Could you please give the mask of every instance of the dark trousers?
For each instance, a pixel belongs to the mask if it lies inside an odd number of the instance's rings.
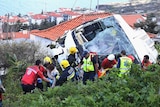
[[[27,85],[21,84],[22,88],[22,89],[24,92],[24,94],[29,93],[33,92],[31,91],[35,89],[35,85],[34,84],[32,85]]]
[[[38,81],[36,87],[40,89],[42,92],[43,90],[43,83],[38,83]]]
[[[83,84],[86,84],[86,81],[89,80],[94,81],[95,76],[95,72],[93,71],[89,71],[91,72],[84,72],[83,77]]]

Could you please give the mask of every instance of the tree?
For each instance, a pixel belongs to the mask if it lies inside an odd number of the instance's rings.
[[[155,19],[155,16],[152,12],[152,14],[147,15],[147,19],[143,22],[136,23],[135,22],[134,27],[143,29],[147,32],[148,32],[152,33],[157,34],[160,30],[156,28],[159,26],[157,25],[157,21],[152,19]]]
[[[9,67],[11,65],[7,62],[7,58],[9,57],[5,56],[8,54],[17,56],[17,60],[20,61],[22,60],[28,63],[32,63],[36,60],[35,59],[43,57],[42,58],[46,55],[43,54],[47,54],[47,52],[45,53],[41,52],[40,47],[40,43],[36,43],[32,41],[22,40],[24,41],[14,42],[16,41],[11,41],[5,42],[5,41],[3,42],[2,40],[0,47],[0,55],[1,53],[0,60],[1,58],[0,62],[1,66],[5,67]]]
[[[29,29],[29,26],[27,24],[23,24],[22,29],[25,30]]]
[[[18,20],[15,25],[15,32],[16,32],[20,31],[22,27],[22,22],[21,24],[20,20]]]
[[[41,22],[39,29],[41,30],[49,28],[56,25],[56,22],[55,21],[51,22],[46,19],[45,20]]]
[[[8,32],[8,29],[9,25],[6,21],[2,26],[3,32]]]
[[[16,16],[21,17],[21,13],[20,13]]]

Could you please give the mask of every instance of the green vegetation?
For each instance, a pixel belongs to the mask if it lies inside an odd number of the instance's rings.
[[[150,66],[146,72],[142,71],[141,72],[140,66],[136,65],[133,65],[130,76],[123,78],[119,78],[117,75],[118,70],[117,69],[113,69],[109,74],[101,79],[98,79],[93,82],[88,81],[87,85],[83,85],[80,81],[79,83],[75,82],[69,82],[60,87],[56,87],[53,89],[49,88],[46,92],[42,92],[37,89],[36,88],[35,93],[31,94],[23,95],[22,92],[20,85],[20,76],[17,75],[17,72],[13,72],[11,69],[10,73],[3,79],[5,79],[4,84],[6,88],[7,92],[5,94],[4,92],[4,97],[3,104],[4,102],[4,107],[65,107],[104,107],[109,106],[109,107],[113,106],[120,107],[145,107],[152,106],[156,107],[160,106],[160,102],[159,104],[160,98],[159,92],[160,82],[160,69],[159,65],[154,65]]]

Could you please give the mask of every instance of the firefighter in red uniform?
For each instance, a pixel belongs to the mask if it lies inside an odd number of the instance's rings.
[[[25,95],[27,92],[31,93],[35,88],[38,76],[39,77],[43,79],[41,80],[45,80],[44,81],[52,83],[53,81],[46,78],[40,70],[40,66],[42,66],[44,65],[41,65],[41,61],[39,60],[37,60],[35,64],[36,65],[30,66],[26,69],[26,71],[21,80],[21,85]]]

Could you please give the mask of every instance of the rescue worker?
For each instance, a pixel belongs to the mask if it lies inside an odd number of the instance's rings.
[[[48,84],[48,88],[49,87],[53,88],[55,85],[57,78],[58,80],[60,75],[59,72],[53,64],[49,64],[47,67],[47,68],[49,72],[47,72],[47,75],[49,79],[53,80],[53,83],[52,84]]]
[[[70,65],[75,69],[76,73],[76,78],[77,80],[81,80],[82,76],[80,76],[84,73],[80,71],[83,71],[80,69],[77,68],[79,67],[77,67],[80,61],[79,57],[78,56],[78,51],[76,47],[70,47],[69,50],[70,53],[67,59]]]
[[[70,47],[69,50],[70,53],[67,60],[68,60],[69,64],[73,67],[76,67],[78,64],[76,60],[76,53],[78,52],[76,47]]]
[[[53,83],[53,81],[48,79],[43,75],[42,71],[40,71],[40,66],[43,67],[43,65],[42,65],[40,60],[36,60],[35,65],[27,67],[26,71],[21,80],[21,85],[25,95],[27,93],[32,93],[35,88],[37,82],[37,78],[39,77],[43,80],[47,82]]]
[[[121,57],[118,59],[117,68],[119,68],[120,74],[119,72],[119,77],[122,77],[129,74],[131,67],[132,63],[133,63],[131,59],[132,58],[130,58],[126,55],[126,51],[124,50],[122,50],[121,53]]]
[[[153,64],[149,61],[149,56],[148,55],[144,55],[144,57],[142,61],[142,70],[146,70],[148,67],[149,66]]]
[[[56,77],[58,79],[60,74],[56,67],[57,66],[53,63],[52,58],[51,58],[47,56],[44,58],[44,67],[45,65],[48,70],[47,72],[47,76],[45,76],[54,81],[53,84],[47,83],[47,87],[54,87],[56,81]]]
[[[43,66],[39,66],[40,70],[46,78],[47,76],[47,71],[43,68],[46,67],[50,64],[52,64],[52,59],[50,57],[46,56],[43,61]],[[42,79],[39,77],[38,76],[37,81],[36,87],[40,89],[42,92],[44,88]],[[47,85],[48,86],[50,86],[48,82]]]
[[[45,67],[46,67],[50,64],[52,64],[52,59],[50,57],[46,56],[43,61]]]
[[[115,55],[113,54],[111,54],[106,57],[108,58],[106,58],[102,61],[101,66],[103,69],[112,68],[113,68],[114,64],[115,66],[117,62],[115,59]]]
[[[70,80],[74,81],[75,77],[75,69],[74,71],[73,66],[72,68],[67,60],[62,60],[60,64],[61,64],[61,65],[64,69],[61,75],[59,76],[61,77],[57,80],[56,85],[56,86],[60,86],[67,81]]]
[[[106,74],[106,72],[108,72],[110,68],[112,68],[116,65],[117,61],[116,62],[115,55],[113,54],[108,55],[102,62],[101,65],[101,69],[98,73],[98,76],[99,78]]]
[[[62,69],[58,61],[58,55],[55,55],[52,59],[52,60],[55,65],[57,70],[61,73],[62,71]]]
[[[80,68],[81,66],[84,72],[83,77],[83,84],[86,84],[86,81],[89,80],[94,81],[94,79],[97,72],[98,74],[98,60],[96,56],[97,55],[93,55],[88,52],[89,51],[84,51],[83,53],[83,57],[79,65]]]

